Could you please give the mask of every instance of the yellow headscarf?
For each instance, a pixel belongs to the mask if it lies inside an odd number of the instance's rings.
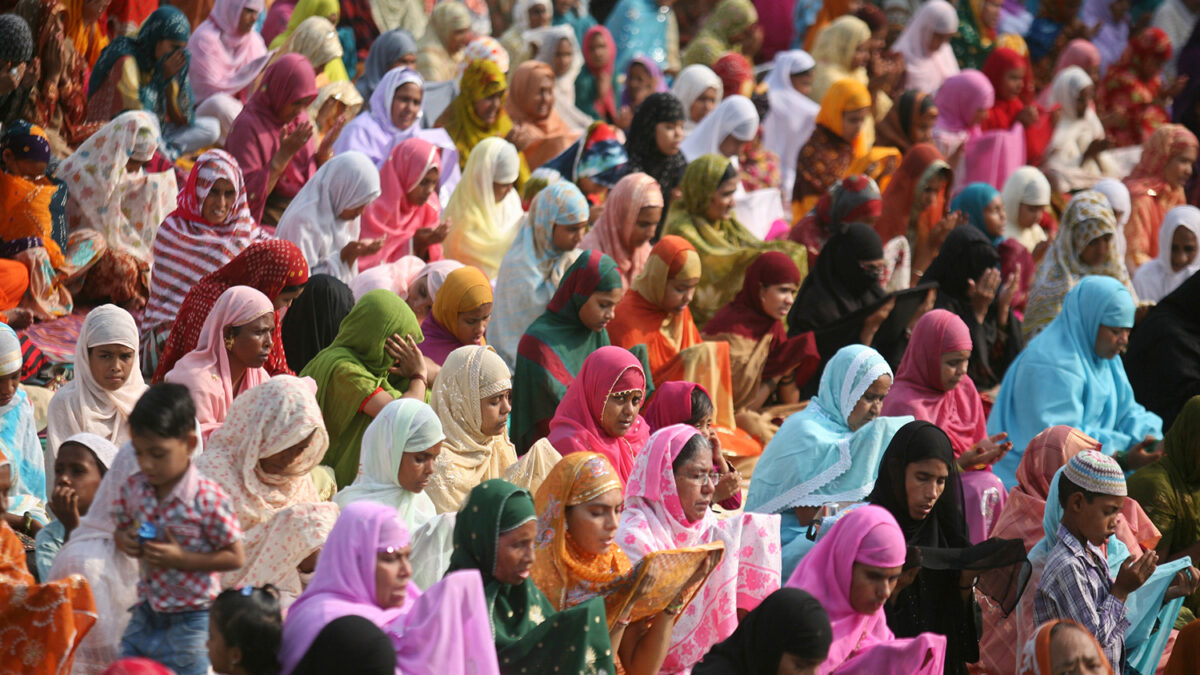
[[[457,324],[459,313],[472,311],[485,304],[494,302],[492,288],[486,275],[480,269],[470,266],[465,266],[451,272],[446,278],[436,294],[432,312],[434,319],[447,331],[453,332]]]
[[[478,60],[471,63],[464,72],[460,84],[460,93],[452,102],[446,114],[445,127],[458,148],[460,168],[464,167],[472,149],[481,141],[489,136],[506,137],[512,128],[512,122],[503,106],[503,95],[507,90],[506,77],[497,64],[489,60]],[[475,111],[475,102],[501,93],[501,106],[496,122],[490,127],[486,127]]]
[[[835,82],[821,101],[821,107],[815,121],[841,137],[843,126],[843,113],[871,107],[872,101],[868,88],[857,80],[847,78]],[[869,149],[861,133],[853,140],[855,158],[863,156]]]
[[[340,15],[340,6],[337,0],[300,0],[295,7],[284,32],[274,38],[269,45],[270,49],[275,50],[282,46],[287,41],[306,19],[313,17],[322,17],[336,25],[337,19]],[[350,80],[342,59],[337,58],[327,64],[323,72],[330,82],[345,80]]]

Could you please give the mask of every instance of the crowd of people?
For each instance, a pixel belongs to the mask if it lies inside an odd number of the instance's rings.
[[[0,672],[41,674],[588,673],[1009,675],[1200,673],[1200,190],[1200,0],[51,0],[0,0]]]

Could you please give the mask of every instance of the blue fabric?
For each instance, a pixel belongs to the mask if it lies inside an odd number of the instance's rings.
[[[1176,574],[1192,565],[1190,557],[1186,556],[1172,562],[1159,564],[1156,570],[1140,589],[1129,595],[1126,600],[1126,617],[1131,624],[1125,634],[1127,673],[1132,670],[1141,675],[1154,673],[1184,601],[1182,597],[1163,603],[1166,591]],[[1043,519],[1044,537],[1030,551],[1029,560],[1036,567],[1044,564],[1050,552],[1058,542],[1057,535],[1063,514],[1059,499],[1059,479],[1065,466],[1056,472],[1047,496]],[[1107,562],[1111,576],[1115,579],[1121,565],[1131,551],[1113,534],[1107,542]],[[1027,592],[1020,602],[1033,602],[1033,594]]]
[[[210,667],[207,644],[209,633],[209,610],[196,610],[173,613],[162,613],[152,610],[145,601],[133,607],[130,621],[121,639],[121,652],[123,657],[143,657],[152,659],[172,669],[178,675],[206,675]]]
[[[65,527],[61,521],[55,520],[39,530],[35,538],[35,547],[34,556],[39,580],[44,582],[50,578],[50,569],[55,558],[65,543]]]
[[[163,121],[166,117],[166,96],[168,84],[174,79],[179,85],[178,101],[180,110],[186,115],[190,124],[194,114],[194,101],[189,78],[190,51],[184,50],[187,59],[184,65],[172,79],[163,78],[162,65],[171,54],[166,54],[160,59],[155,58],[156,47],[161,40],[172,40],[187,43],[191,28],[187,18],[181,10],[169,5],[163,5],[154,11],[141,26],[136,36],[115,38],[101,53],[91,73],[88,88],[89,97],[104,83],[115,64],[124,56],[135,57],[139,71],[152,74],[149,82],[140,87],[139,96],[144,110],[154,113]]]
[[[1061,424],[1075,427],[1100,441],[1107,454],[1125,450],[1148,435],[1162,438],[1162,422],[1159,416],[1148,411],[1136,401],[1120,357],[1102,359],[1095,354],[1094,347],[1099,326],[1132,327],[1135,307],[1129,292],[1119,281],[1106,276],[1086,276],[1066,295],[1061,312],[1015,359],[1005,375],[988,421],[988,434],[1007,432],[1014,448],[992,468],[1009,489],[1017,484],[1015,473],[1027,444],[1045,428]]]
[[[655,0],[620,0],[609,17],[606,26],[613,36],[617,49],[617,56],[614,66],[614,73],[625,73],[630,62],[637,56],[646,56],[655,61],[661,69],[665,70],[667,66],[667,28],[670,11],[669,7],[660,7]]]
[[[808,30],[815,22],[823,3],[817,0],[797,0],[793,13],[794,31],[791,49],[802,49],[805,42]]]
[[[962,211],[967,215],[969,224],[983,233],[991,242],[995,246],[999,246],[1005,239],[1004,235],[993,236],[988,231],[984,222],[984,212],[990,203],[1001,193],[988,183],[977,182],[969,185],[951,201],[951,211]]]
[[[581,14],[573,9],[564,14],[555,13],[552,22],[552,26],[567,25],[571,27],[576,35],[577,43],[582,45],[585,32],[597,24],[596,18],[587,13]]]
[[[1038,16],[1033,22],[1025,38],[1030,54],[1031,62],[1036,63],[1050,54],[1054,47],[1056,41],[1063,28],[1062,24],[1045,17]],[[1030,10],[1036,15],[1036,10]]]

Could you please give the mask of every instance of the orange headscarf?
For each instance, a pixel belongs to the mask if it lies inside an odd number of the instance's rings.
[[[539,90],[548,80],[550,88],[554,87],[555,75],[551,65],[538,61],[526,61],[516,68],[510,77],[509,94],[505,103],[505,108],[514,125],[531,133],[534,137],[522,151],[531,170],[554,158],[573,143],[580,135],[569,128],[552,105],[548,116],[536,117],[537,98]]]
[[[841,137],[843,126],[843,113],[869,108],[872,104],[871,96],[866,86],[857,80],[846,77],[834,83],[822,98],[820,110],[815,121]],[[866,144],[866,139],[860,131],[853,141],[855,159],[863,158],[870,149]]]

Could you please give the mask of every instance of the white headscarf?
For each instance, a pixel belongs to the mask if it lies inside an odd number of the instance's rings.
[[[423,402],[412,399],[397,399],[386,405],[368,426],[363,436],[358,473],[353,483],[334,496],[334,502],[343,508],[353,502],[367,500],[395,507],[410,530],[413,531],[438,514],[433,502],[425,492],[414,493],[407,490],[398,482],[398,475],[404,454],[422,452],[445,440],[441,422],[432,408]]]
[[[756,108],[751,100],[741,95],[733,95],[724,99],[689,135],[680,146],[681,152],[688,161],[693,161],[706,154],[720,154],[719,146],[730,135],[744,142],[752,141],[757,132],[760,121]]]
[[[19,371],[23,364],[22,348],[18,337],[12,329],[5,325],[6,330],[0,330],[0,376],[6,376]]]
[[[585,131],[594,119],[576,107],[575,82],[584,65],[583,55],[575,32],[569,25],[559,25],[526,32],[523,36],[526,40],[537,44],[536,60],[554,66],[558,47],[562,40],[567,40],[572,48],[572,64],[564,75],[555,75],[555,110],[571,129],[578,132]]]
[[[1200,269],[1200,255],[1178,272],[1173,271],[1170,260],[1172,240],[1177,229],[1184,228],[1191,231],[1200,243],[1200,209],[1189,205],[1180,205],[1170,210],[1165,217],[1159,231],[1158,239],[1159,245],[1157,257],[1138,268],[1133,281],[1139,299],[1158,302]]]
[[[702,64],[693,64],[684,68],[675,79],[669,92],[683,103],[685,132],[690,133],[699,123],[691,119],[690,110],[694,102],[710,88],[715,89],[717,101],[723,100],[723,82],[709,67]]]
[[[1031,251],[1048,237],[1039,224],[1023,229],[1018,226],[1018,220],[1021,204],[1045,206],[1050,205],[1051,189],[1049,181],[1041,171],[1031,166],[1024,166],[1013,172],[1005,182],[1001,195],[1007,218],[1005,236],[1015,239]]]
[[[1114,240],[1119,258],[1125,260],[1127,245],[1125,237],[1125,227],[1132,215],[1131,196],[1127,186],[1121,181],[1114,178],[1105,178],[1096,182],[1092,189],[1106,196],[1114,213],[1117,217],[1117,229]]]
[[[1072,172],[1085,171],[1085,176],[1093,180],[1106,170],[1098,157],[1096,165],[1089,162],[1086,167],[1083,161],[1085,153],[1092,142],[1105,137],[1104,128],[1093,106],[1089,105],[1082,116],[1077,115],[1076,105],[1079,94],[1094,83],[1085,71],[1077,66],[1068,66],[1056,75],[1051,86],[1048,102],[1051,107],[1057,105],[1061,110],[1061,115],[1046,150],[1044,165],[1069,177]]]
[[[379,173],[373,162],[365,155],[354,150],[329,159],[301,189],[284,212],[276,229],[276,237],[291,241],[300,247],[309,265],[311,274],[327,273],[349,284],[357,274],[357,260],[348,266],[342,259],[341,252],[346,244],[359,238],[360,230],[360,217],[344,221],[338,217],[341,212],[369,204],[381,195]]]
[[[916,89],[932,94],[936,93],[945,79],[959,72],[959,67],[949,41],[934,52],[929,52],[928,45],[934,34],[952,34],[958,31],[958,17],[956,8],[944,0],[928,0],[917,12],[912,21],[898,37],[891,49],[904,57],[906,68],[905,89]]]
[[[774,60],[774,66],[766,78],[770,108],[762,123],[764,147],[780,156],[782,184],[780,189],[784,195],[791,195],[795,178],[796,162],[800,150],[810,137],[815,128],[815,120],[821,105],[793,88],[791,76],[811,70],[817,65],[815,59],[804,50],[790,50],[777,53]]]

